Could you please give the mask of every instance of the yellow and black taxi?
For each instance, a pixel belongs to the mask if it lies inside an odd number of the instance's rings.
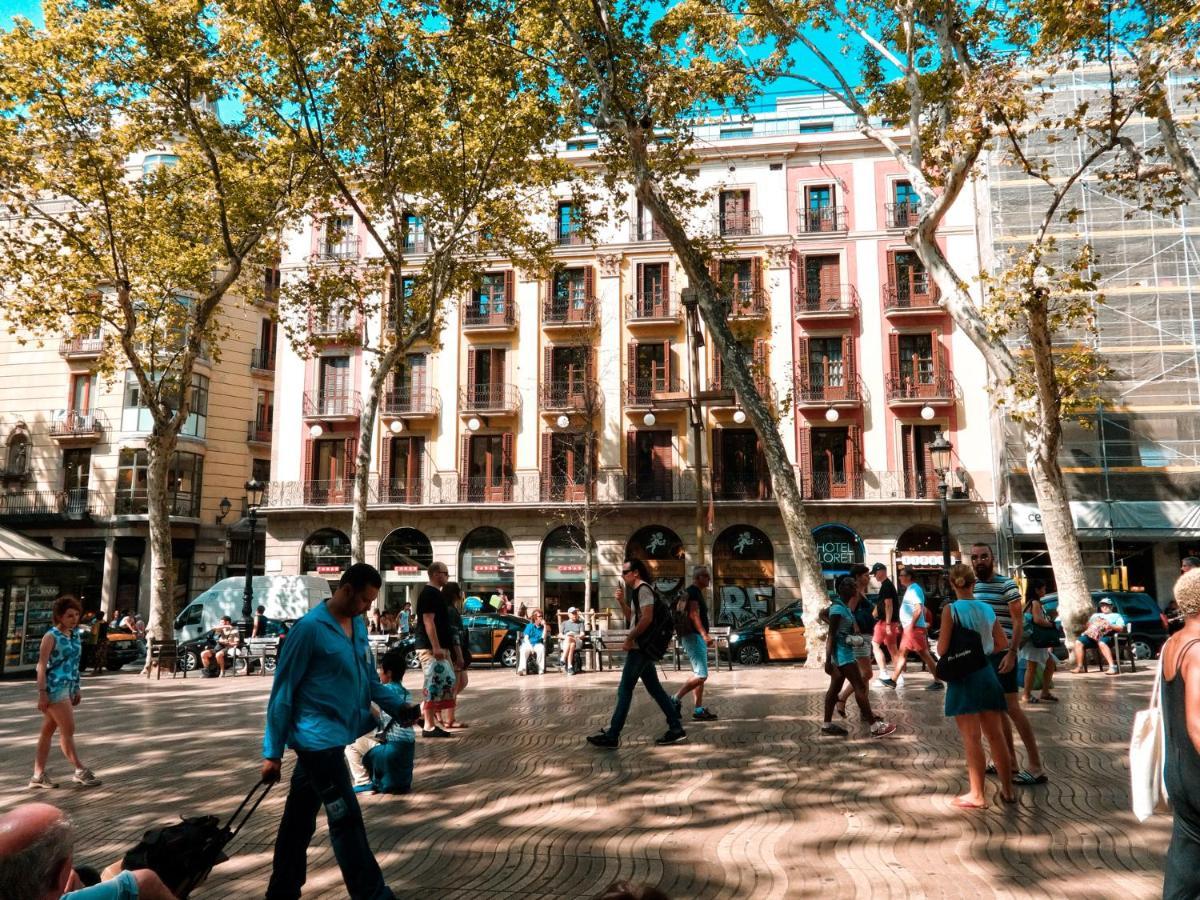
[[[507,668],[515,668],[518,661],[518,647],[521,636],[529,620],[515,615],[486,611],[478,613],[463,614],[463,625],[466,630],[473,664],[498,664]],[[415,647],[415,636],[410,633],[399,642],[399,646],[406,651],[406,661],[409,668],[420,668]]]
[[[746,625],[732,632],[729,638],[731,655],[739,664],[752,665],[772,661],[796,661],[807,659],[807,648],[801,603],[797,601],[769,616]]]

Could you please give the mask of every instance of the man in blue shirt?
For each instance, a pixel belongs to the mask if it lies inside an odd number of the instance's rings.
[[[412,723],[420,714],[420,706],[404,704],[379,682],[362,615],[373,605],[383,582],[377,569],[360,562],[347,569],[335,594],[296,623],[283,643],[267,711],[261,775],[264,782],[273,783],[281,778],[281,760],[285,746],[296,752],[296,763],[274,850],[273,869],[266,900],[297,900],[305,880],[307,848],[315,828],[317,810],[324,805],[334,852],[351,900],[393,900],[394,895],[385,882],[370,847],[343,750],[371,727],[371,702],[402,722]]]
[[[517,675],[525,675],[527,662],[529,654],[533,652],[537,661],[539,674],[545,674],[546,642],[548,634],[548,626],[539,610],[535,610],[531,615],[531,622],[526,625],[520,642]]]
[[[916,653],[931,674],[935,673],[936,664],[930,652],[927,633],[926,599],[922,585],[917,581],[915,571],[911,566],[903,565],[897,570],[902,592],[899,609],[899,620],[902,627],[902,638],[894,663],[894,669],[891,678],[879,678],[885,686],[894,687],[906,669],[909,651]],[[934,679],[925,689],[933,691],[941,690],[945,687],[934,675]]]

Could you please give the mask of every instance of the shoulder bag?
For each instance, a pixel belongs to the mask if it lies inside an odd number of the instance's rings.
[[[1130,744],[1130,769],[1132,810],[1139,821],[1144,821],[1156,812],[1165,812],[1169,810],[1167,791],[1164,778],[1165,756],[1165,731],[1160,702],[1163,668],[1163,660],[1160,653],[1159,667],[1154,683],[1149,707],[1135,713]],[[1182,663],[1182,653],[1177,659]]]
[[[990,664],[984,652],[981,637],[974,629],[963,624],[959,619],[952,606],[952,619],[954,623],[947,652],[938,659],[935,671],[937,679],[948,682],[960,681]]]

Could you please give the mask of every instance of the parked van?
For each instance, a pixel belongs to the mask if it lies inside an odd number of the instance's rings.
[[[318,577],[297,575],[293,576],[257,576],[252,579],[252,614],[260,605],[265,607],[265,614],[268,618],[286,621],[297,620],[318,604],[332,596],[328,581]],[[201,637],[219,624],[222,616],[228,616],[236,623],[242,619],[245,582],[244,577],[232,577],[218,582],[195,598],[177,617],[174,623],[177,641],[182,642]]]

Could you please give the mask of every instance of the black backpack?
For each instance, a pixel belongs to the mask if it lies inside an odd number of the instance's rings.
[[[676,596],[670,606],[675,634],[681,637],[695,633],[695,627],[687,611],[687,605],[689,601],[688,593],[684,592]]]
[[[638,637],[638,648],[653,660],[658,661],[664,657],[675,631],[675,623],[671,608],[650,584],[643,582],[638,589],[639,595],[643,587],[648,588],[653,598],[651,610],[652,620],[650,626]],[[639,596],[634,598],[638,601],[639,617],[646,613]]]

